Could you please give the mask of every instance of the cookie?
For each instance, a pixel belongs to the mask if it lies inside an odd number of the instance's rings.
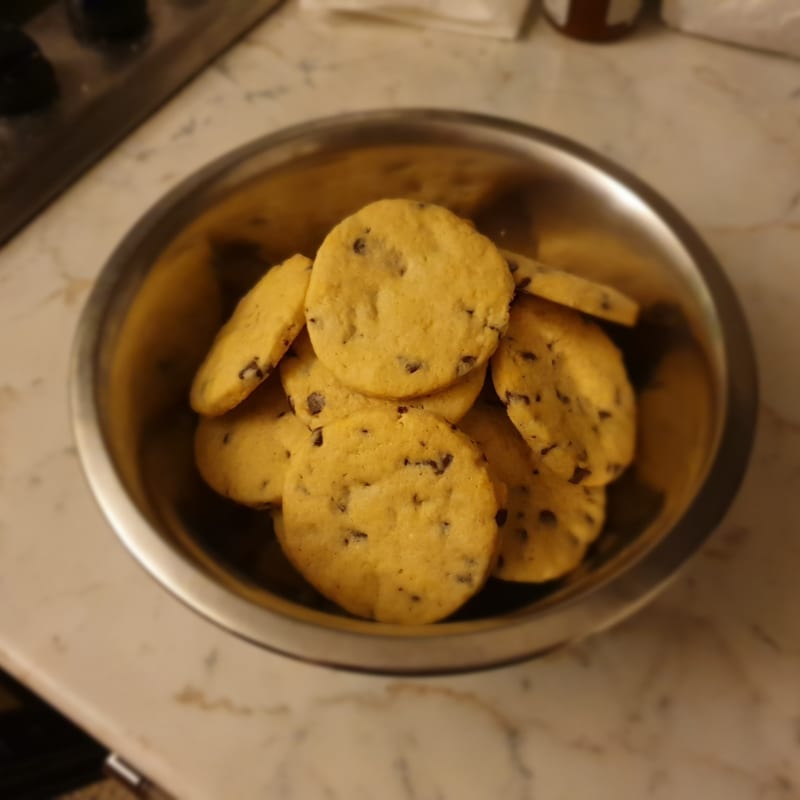
[[[316,355],[340,382],[363,393],[380,397],[411,398],[440,391],[485,364],[508,325],[508,307],[514,293],[514,283],[505,261],[491,241],[474,230],[470,224],[441,207],[408,200],[393,199],[374,202],[344,220],[330,232],[318,250],[306,300],[306,321]]]
[[[272,371],[304,324],[303,306],[312,266],[311,261],[304,256],[296,255],[268,271],[264,276],[239,302],[231,317],[219,331],[205,359],[197,370],[190,392],[191,407],[198,413],[208,416],[217,416],[231,410],[247,397]]]
[[[487,457],[490,474],[496,482],[505,482],[508,487],[507,511],[499,516],[500,550],[494,576],[503,580],[525,582],[545,582],[562,577],[579,565],[588,545],[600,534],[605,516],[605,489],[572,484],[540,468],[534,455],[526,445],[502,409],[480,404],[471,409],[459,425],[479,446]]]
[[[367,396],[342,384],[322,363],[315,354],[307,333],[303,332],[298,336],[290,350],[280,363],[280,376],[290,403],[299,417],[310,427],[318,427],[353,413],[378,408],[396,409],[403,406],[423,409],[436,414],[452,422],[456,422],[464,416],[473,404],[482,387],[486,371],[486,365],[473,370],[467,375],[449,387],[433,394],[401,401]]]
[[[536,260],[513,252],[501,250],[513,275],[517,291],[533,295],[596,317],[627,326],[635,326],[638,317],[639,305],[633,299],[612,287],[592,281],[575,274],[547,266]]]
[[[508,331],[492,360],[492,377],[497,394],[506,405],[507,413],[529,447],[541,457],[542,464],[557,475],[572,482],[593,486],[603,485],[615,479],[632,462],[635,445],[635,399],[620,352],[601,328],[576,312],[534,297],[523,296],[514,304]]]
[[[201,417],[195,435],[195,460],[201,475],[207,484],[218,493],[234,501],[257,508],[281,504],[284,480],[292,453],[308,433],[308,429],[291,411],[278,379],[275,375],[237,408],[221,417]]]
[[[287,475],[283,503],[284,528],[276,530],[287,557],[316,589],[352,614],[384,622],[410,624],[432,622],[448,616],[481,588],[494,562],[497,539],[497,499],[483,456],[467,436],[437,416],[414,408],[402,413],[386,408],[351,414],[311,433],[293,457]]]

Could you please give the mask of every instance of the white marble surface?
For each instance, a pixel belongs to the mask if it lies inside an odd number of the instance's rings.
[[[800,798],[800,338],[800,67],[797,63],[679,36],[654,27],[614,47],[589,47],[559,38],[542,23],[517,44],[444,34],[420,34],[403,28],[364,22],[330,23],[303,17],[290,2],[143,126],[0,253],[0,662],[164,786],[182,798],[526,798],[688,798],[736,800]],[[115,540],[84,485],[70,435],[66,396],[69,345],[81,303],[107,255],[131,225],[163,192],[209,159],[257,135],[319,114],[405,104],[482,110],[546,126],[602,151],[652,183],[696,224],[725,265],[751,320],[762,374],[763,400],[757,446],[742,492],[717,534],[676,583],[645,611],[613,631],[562,654],[504,670],[454,678],[402,681],[337,673],[294,663],[238,641],[185,609],[145,575]]]

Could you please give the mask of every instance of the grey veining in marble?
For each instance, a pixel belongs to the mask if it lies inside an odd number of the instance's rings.
[[[185,798],[355,799],[526,798],[706,798],[710,800],[781,800],[800,797],[800,369],[800,72],[795,62],[680,36],[654,26],[615,46],[593,47],[562,39],[540,22],[523,41],[508,43],[353,20],[331,22],[304,16],[291,1],[195,81],[0,252],[0,661],[169,790]],[[82,303],[105,258],[135,220],[167,189],[215,156],[262,133],[312,117],[347,110],[408,105],[454,107],[498,114],[548,127],[603,152],[654,185],[697,226],[727,269],[751,321],[761,370],[763,398],[756,450],[739,498],[707,547],[659,600],[625,624],[566,652],[513,668],[454,678],[402,681],[337,673],[295,663],[240,642],[189,612],[146,576],[119,544],[96,508],[80,473],[68,423],[66,384],[70,341]]]

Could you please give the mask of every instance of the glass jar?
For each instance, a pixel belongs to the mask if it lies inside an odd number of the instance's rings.
[[[623,37],[634,29],[642,4],[642,0],[543,0],[544,12],[552,24],[561,32],[571,37],[587,41],[609,41]]]

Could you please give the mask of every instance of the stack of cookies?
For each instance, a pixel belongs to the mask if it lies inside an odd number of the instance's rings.
[[[354,615],[389,623],[418,624],[445,619],[478,592],[490,575],[508,581],[547,582],[562,577],[577,567],[605,524],[605,487],[632,463],[635,441],[635,398],[619,351],[591,316],[622,325],[635,325],[638,305],[620,292],[503,250],[444,207],[393,198],[372,203],[338,224],[326,237],[313,261],[299,254],[271,269],[241,301],[217,336],[192,385],[191,404],[200,417],[195,440],[196,463],[206,483],[233,501],[272,512],[278,541],[291,562],[318,591]]]

